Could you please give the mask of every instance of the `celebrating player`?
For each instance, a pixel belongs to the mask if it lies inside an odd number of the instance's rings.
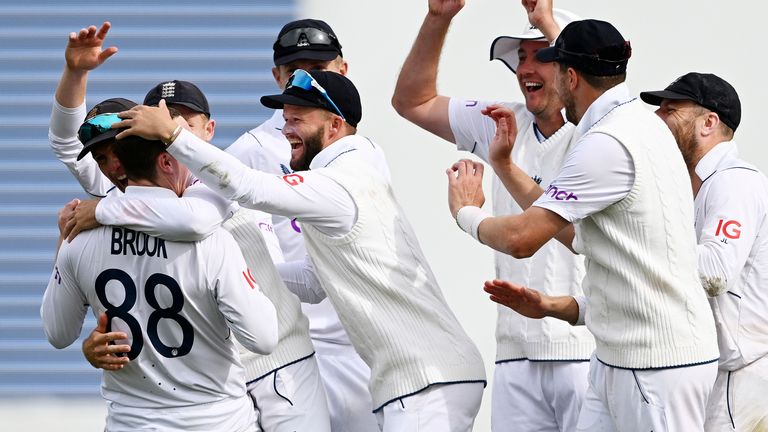
[[[536,60],[535,52],[550,45],[539,27],[556,36],[560,28],[572,20],[572,15],[556,10],[552,21],[551,3],[540,1],[529,9],[529,20],[521,35],[496,38],[492,47],[492,58],[503,60],[515,74],[526,104],[469,101],[438,95],[436,86],[439,57],[450,23],[463,6],[462,1],[430,0],[429,11],[401,71],[392,100],[393,105],[402,116],[427,130],[488,161],[490,144],[497,128],[490,115],[503,108],[513,110],[518,130],[512,156],[518,166],[538,182],[549,183],[556,175],[570,142],[574,127],[562,117],[562,105],[555,92],[554,65]],[[575,431],[579,411],[587,385],[588,361],[594,349],[594,340],[585,327],[575,327],[554,318],[535,320],[523,316],[506,307],[499,306],[496,330],[497,350],[492,399],[491,426],[494,431],[508,430],[511,423],[521,430],[552,431]],[[581,295],[581,280],[584,274],[583,258],[574,254],[555,240],[548,242],[530,258],[519,260],[500,252],[495,253],[497,278],[515,281],[528,286],[536,286],[549,295]],[[494,215],[518,214],[523,212],[494,175],[493,199]]]
[[[707,432],[734,431],[762,431],[768,427],[768,332],[753,329],[768,329],[768,275],[764,270],[768,265],[768,221],[764,218],[768,211],[768,179],[755,167],[740,159],[733,137],[741,119],[741,105],[736,89],[717,75],[691,72],[677,79],[663,91],[641,92],[640,97],[647,103],[659,106],[656,112],[667,124],[674,135],[687,166],[693,188],[699,272],[714,314],[720,352],[719,369],[713,392],[709,399],[705,428]]]
[[[263,354],[271,353],[277,342],[277,321],[275,308],[256,284],[247,277],[250,273],[231,235],[220,229],[208,238],[196,243],[171,242],[121,227],[103,227],[80,234],[71,243],[63,242],[41,306],[44,329],[52,345],[62,349],[77,340],[89,304],[95,316],[106,312],[111,327],[126,333],[129,363],[118,372],[104,372],[102,394],[109,401],[106,430],[132,431],[147,428],[183,430],[199,429],[214,431],[256,430],[253,407],[245,391],[243,370],[231,333],[248,349]],[[189,172],[165,151],[162,142],[134,138],[113,147],[126,176],[126,194],[180,197],[189,182]],[[113,140],[117,130],[108,129],[111,113],[90,117],[80,128],[79,135],[84,142],[86,153]]]

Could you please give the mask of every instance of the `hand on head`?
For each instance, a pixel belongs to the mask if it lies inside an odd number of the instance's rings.
[[[484,203],[485,199],[482,187],[482,183],[484,164],[467,159],[462,159],[445,171],[448,177],[449,185],[448,198],[450,211],[454,218],[462,207],[469,206],[481,207]]]
[[[81,71],[88,71],[94,69],[99,66],[118,51],[117,47],[110,47],[106,49],[102,49],[104,41],[111,26],[110,22],[104,22],[101,27],[97,29],[95,25],[82,29],[76,33],[74,32],[70,33],[66,50],[65,55],[66,64],[69,69]]]
[[[176,128],[179,125],[171,116],[164,99],[161,99],[157,107],[153,107],[144,105],[139,105],[129,110],[119,113],[119,117],[124,120],[111,126],[114,129],[127,128],[116,136],[118,140],[130,136],[138,136],[148,140],[164,140],[171,136]]]

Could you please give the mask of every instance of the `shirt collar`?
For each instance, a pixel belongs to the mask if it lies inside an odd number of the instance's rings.
[[[169,189],[161,187],[151,186],[127,186],[125,192],[126,196],[140,197],[161,198],[166,198],[170,197],[175,198],[179,198],[174,192]]]
[[[616,107],[633,99],[630,95],[629,88],[624,82],[609,89],[602,94],[590,105],[582,118],[576,127],[576,135],[580,136],[584,134],[605,116]]]
[[[736,144],[734,141],[725,141],[716,145],[700,159],[695,168],[695,173],[702,181],[706,179],[714,173],[725,158],[729,156],[736,158],[738,157],[738,152]]]
[[[348,135],[336,141],[317,154],[310,163],[310,170],[325,167],[330,164],[339,157],[345,154],[358,150],[361,145],[371,145],[365,138],[355,135]]]

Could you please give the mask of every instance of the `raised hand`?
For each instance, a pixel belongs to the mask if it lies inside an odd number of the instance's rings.
[[[551,43],[555,40],[561,30],[554,19],[552,5],[552,0],[522,0],[522,5],[526,12],[530,24],[534,26],[540,30]]]
[[[464,7],[464,0],[429,0],[428,4],[429,8],[429,14],[435,16],[451,19]]]
[[[76,71],[87,71],[95,69],[118,51],[117,47],[110,47],[103,50],[103,44],[111,25],[109,22],[104,22],[101,27],[97,29],[95,25],[82,29],[78,33],[74,32],[70,33],[67,47],[65,51],[65,56],[67,68]]]
[[[511,164],[513,147],[517,136],[517,127],[514,112],[510,109],[501,105],[490,105],[481,111],[481,113],[493,119],[497,127],[496,133],[489,147],[489,158],[491,163],[494,167],[507,165]]]
[[[484,204],[485,199],[482,187],[482,181],[484,166],[483,164],[467,159],[462,159],[446,170],[449,182],[449,191],[448,195],[450,211],[454,218],[457,216],[458,210],[465,206],[475,206],[480,207]]]

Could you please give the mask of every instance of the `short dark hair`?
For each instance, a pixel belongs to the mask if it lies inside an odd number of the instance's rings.
[[[165,146],[160,140],[148,140],[135,136],[131,136],[120,140],[115,140],[113,144],[113,152],[120,162],[125,172],[126,176],[132,180],[155,180],[157,175],[156,164],[157,157],[166,151]]]
[[[605,91],[626,81],[626,73],[616,74],[618,75],[603,76],[599,76],[586,73],[565,63],[559,63],[558,62],[561,72],[565,73],[569,67],[573,68],[591,87],[601,91]]]

